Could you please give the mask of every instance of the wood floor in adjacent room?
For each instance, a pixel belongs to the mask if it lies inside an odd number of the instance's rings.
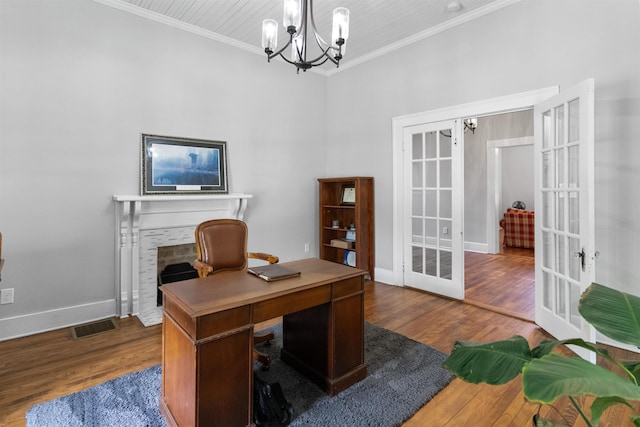
[[[23,338],[0,342],[0,426],[25,426],[24,413],[33,404],[78,391],[124,374],[161,363],[161,325],[146,328],[134,317],[118,320],[119,329],[76,340],[72,340],[69,328]],[[519,333],[535,343],[545,336],[544,332],[532,323],[471,305],[410,289],[370,282],[366,284],[365,307],[365,318],[370,322],[395,331],[448,353],[456,339],[482,341],[506,338]],[[451,383],[405,423],[405,427],[472,426],[529,426],[531,418],[538,408],[535,404],[527,403],[523,397],[519,379],[500,387],[468,384],[455,378]],[[615,409],[607,413],[600,426],[626,426],[629,413]],[[557,407],[569,420],[577,418],[564,401]],[[614,350],[631,358],[639,358],[637,354]],[[551,411],[547,406],[543,413]],[[577,421],[576,426],[585,425]]]
[[[526,320],[535,321],[535,261],[533,249],[510,248],[504,247],[502,253],[493,255],[473,252],[465,252],[465,302]]]

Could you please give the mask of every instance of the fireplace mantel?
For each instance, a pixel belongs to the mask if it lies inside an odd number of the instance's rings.
[[[159,322],[160,312],[155,306],[155,297],[157,286],[157,247],[195,243],[194,231],[197,224],[210,219],[229,218],[243,219],[248,199],[252,198],[251,194],[236,193],[219,195],[157,195],[151,196],[129,195],[114,195],[115,209],[115,261],[116,265],[115,288],[119,316],[138,315],[143,323],[147,325]]]

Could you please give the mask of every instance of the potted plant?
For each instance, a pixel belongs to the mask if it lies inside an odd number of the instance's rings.
[[[530,401],[548,405],[561,396],[567,396],[588,426],[597,426],[604,411],[613,405],[622,404],[632,407],[629,401],[640,401],[640,361],[619,361],[614,359],[605,348],[581,339],[555,340],[545,339],[532,349],[523,336],[515,336],[510,339],[485,343],[456,341],[450,355],[442,365],[454,374],[469,383],[505,384],[522,373],[523,394]],[[640,298],[599,284],[593,283],[581,296],[579,311],[583,318],[605,336],[620,342],[640,347]],[[576,356],[565,356],[552,351],[558,346],[564,344],[574,345],[587,349],[608,360],[615,366],[619,367],[624,377]],[[590,408],[590,417],[578,404],[576,397],[589,395],[596,397]],[[533,425],[550,425],[536,416]],[[640,427],[640,416],[630,418],[636,426]]]

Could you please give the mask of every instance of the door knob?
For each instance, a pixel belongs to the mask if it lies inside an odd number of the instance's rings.
[[[586,271],[586,254],[584,248],[581,248],[583,249],[579,252],[574,252],[573,254],[575,258],[580,258],[582,271]]]

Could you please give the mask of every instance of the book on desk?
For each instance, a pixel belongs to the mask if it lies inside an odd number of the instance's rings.
[[[249,273],[255,275],[268,282],[273,281],[286,279],[288,278],[300,276],[300,271],[293,270],[289,268],[282,266],[278,264],[269,264],[269,265],[249,267],[248,270]]]

